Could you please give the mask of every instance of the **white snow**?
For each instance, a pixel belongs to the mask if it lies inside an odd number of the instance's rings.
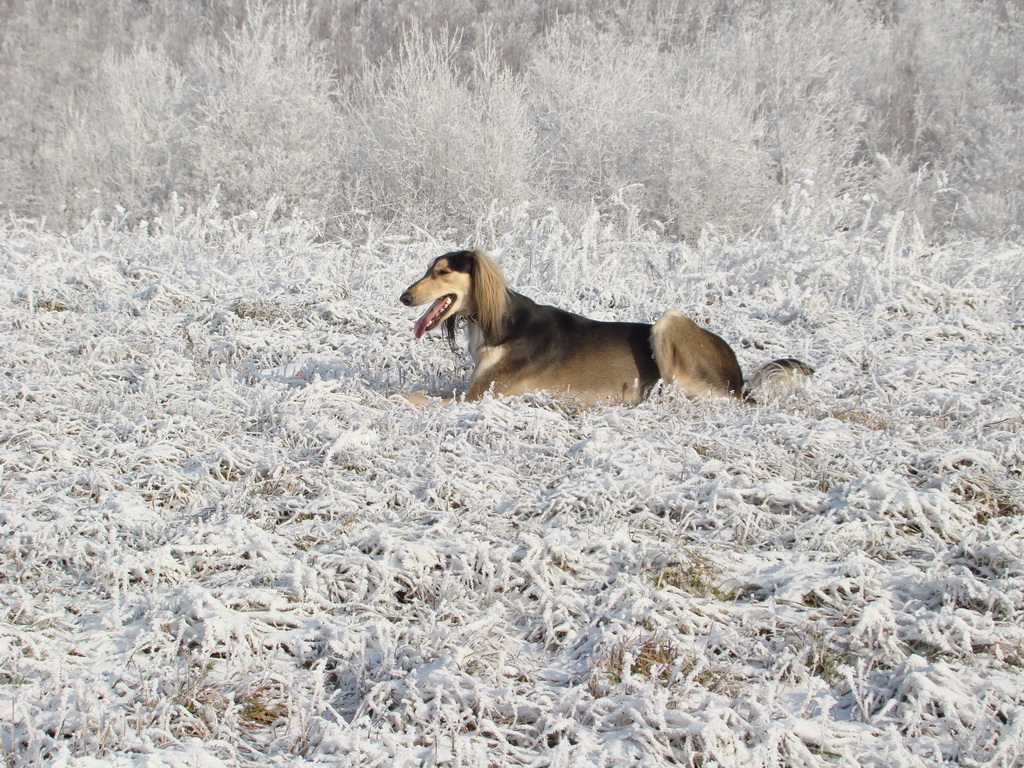
[[[412,407],[398,392],[459,389],[468,378],[468,355],[454,356],[437,335],[417,342],[398,293],[451,243],[381,238],[368,243],[317,243],[300,228],[268,232],[190,221],[144,233],[93,226],[68,237],[9,221],[0,230],[0,740],[7,765],[79,768],[219,768],[223,766],[579,766],[583,765],[1024,766],[1024,252],[980,241],[926,247],[899,218],[878,238],[851,231],[814,238],[791,233],[777,242],[674,244],[645,236],[623,240],[597,220],[582,237],[547,219],[509,228],[490,245],[516,288],[538,300],[598,317],[652,321],[667,307],[682,309],[732,342],[748,375],[769,359],[795,355],[818,369],[809,384],[751,407],[730,402],[691,402],[667,391],[636,407],[581,407],[542,395]]]

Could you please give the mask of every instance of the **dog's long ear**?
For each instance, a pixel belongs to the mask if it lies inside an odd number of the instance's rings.
[[[499,267],[491,258],[481,251],[474,251],[473,256],[473,299],[477,321],[486,337],[492,338],[498,336],[503,325],[508,303],[507,283]]]

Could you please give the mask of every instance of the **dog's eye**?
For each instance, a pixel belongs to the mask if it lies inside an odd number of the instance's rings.
[[[443,276],[447,275],[451,273],[451,269],[441,269],[436,272],[437,276]]]

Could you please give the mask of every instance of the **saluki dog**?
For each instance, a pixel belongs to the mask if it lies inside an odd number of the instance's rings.
[[[481,251],[454,251],[435,258],[422,278],[411,285],[399,298],[405,306],[430,305],[413,327],[416,339],[442,325],[452,349],[459,317],[468,322],[469,350],[476,366],[463,397],[475,401],[488,391],[509,396],[540,390],[566,394],[587,403],[638,402],[644,399],[660,379],[678,385],[688,397],[727,396],[749,399],[735,353],[724,340],[676,310],[666,311],[655,324],[597,321],[550,306],[540,305],[509,288],[499,266]],[[751,382],[813,374],[813,370],[798,360],[782,359],[763,366]]]

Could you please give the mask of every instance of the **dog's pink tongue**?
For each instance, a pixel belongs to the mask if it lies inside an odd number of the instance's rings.
[[[416,339],[420,339],[426,331],[428,311],[415,322],[414,329],[414,334]]]
[[[427,310],[416,322],[414,326],[414,334],[417,339],[421,338],[433,322],[436,317],[440,314],[442,305],[446,302],[446,297],[441,297],[434,302]]]

